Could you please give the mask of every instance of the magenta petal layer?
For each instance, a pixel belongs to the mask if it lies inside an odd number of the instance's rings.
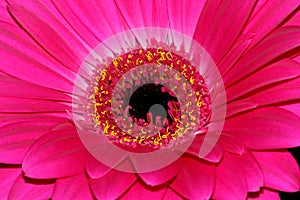
[[[253,14],[252,18],[247,25],[244,31],[245,32],[255,33],[255,37],[254,37],[252,45],[254,46],[254,45],[268,34],[281,23],[300,5],[299,1],[295,0],[291,0],[287,2],[279,1],[275,1],[271,3],[271,1],[266,1],[264,5],[259,9],[257,13],[253,12]]]
[[[93,198],[89,186],[89,182],[85,174],[79,174],[81,175],[73,176],[69,178],[60,179],[56,181],[55,186],[53,193],[52,199],[54,200],[67,199],[81,199],[92,200]]]
[[[90,178],[91,177],[93,179],[99,178],[103,176],[108,173],[111,169],[111,168],[103,164],[95,158],[90,155],[87,155],[86,160],[86,165],[85,167],[87,172]]]
[[[280,200],[280,196],[279,196],[278,192],[276,192],[272,190],[267,189],[263,189],[258,193],[254,193],[249,195],[247,199],[250,200]]]
[[[167,5],[165,1],[158,1],[154,0],[146,1],[142,1],[136,2],[138,1],[130,0],[126,1],[116,0],[115,4],[117,6],[121,13],[120,13],[126,21],[131,29],[137,28],[140,27],[161,27],[166,28],[168,24],[168,18]]]
[[[226,86],[233,84],[249,75],[255,71],[261,68],[268,63],[287,52],[299,47],[300,39],[300,27],[293,26],[289,27],[284,27],[277,30],[273,32],[259,44],[250,50],[239,60],[228,74],[224,75],[223,80]]]
[[[111,170],[111,171],[102,177],[97,179],[92,179],[90,180],[91,186],[92,191],[96,198],[101,199],[115,199],[119,197],[129,188],[130,188],[137,179],[137,177],[135,174],[122,172],[114,170]]]
[[[258,161],[255,158],[251,152],[247,150],[241,157],[240,163],[240,167],[241,165],[243,171],[246,178],[247,186],[249,192],[255,192],[259,191],[262,186],[263,188],[264,183],[264,179],[262,171]]]
[[[240,0],[236,1],[226,1],[226,3],[220,0],[216,1],[207,1],[200,18],[194,35],[194,39],[200,43],[210,54],[216,63],[220,61],[230,49],[234,43],[242,29],[248,18],[254,5],[255,1],[250,0],[245,2]]]
[[[197,198],[204,199],[209,199],[212,193],[214,187],[215,181],[215,168],[213,165],[209,165],[195,160],[191,158],[182,158],[181,161],[185,165],[176,177],[174,181],[171,183],[171,187],[176,191],[181,194],[188,199],[193,199]],[[202,186],[200,187],[194,187],[196,186]]]
[[[227,101],[231,101],[240,98],[244,95],[251,92],[257,93],[261,92],[260,88],[272,87],[275,84],[279,84],[283,81],[287,81],[296,78],[300,76],[300,64],[290,59],[284,59],[263,69],[249,76],[242,80],[237,84],[231,87],[227,88],[227,93],[228,97]]]
[[[22,164],[23,159],[28,150],[35,141],[48,132],[50,132],[52,127],[56,125],[50,122],[23,122],[15,123],[0,127],[0,131],[2,132],[0,139],[0,162],[4,163],[15,164]]]
[[[300,118],[294,114],[290,112],[279,108],[272,107],[259,109],[248,113],[228,120],[224,128],[228,133],[232,134],[236,137],[241,138],[244,144],[248,147],[252,149],[262,149],[283,148],[294,147],[299,146],[300,142],[299,134],[300,128]]]
[[[64,177],[74,175],[83,172],[84,168],[84,160],[87,153],[78,136],[73,126],[71,128],[63,130],[58,130],[50,132],[39,139],[35,142],[25,156],[22,167],[24,171],[26,176],[34,178],[51,178]]]
[[[213,194],[213,198],[216,199],[229,199],[236,200],[245,199],[247,195],[247,187],[246,178],[240,164],[240,157],[226,153],[222,161],[216,169],[216,182],[215,189]]]
[[[60,14],[58,10],[56,8],[53,1],[51,0],[38,1],[34,0],[29,0],[25,1],[19,0],[7,0],[11,5],[15,5],[20,6],[26,8],[36,15],[41,19],[51,26],[55,32],[59,33],[62,38],[67,45],[75,49],[76,49],[77,56],[78,55],[82,58],[86,56],[88,52],[88,51],[85,47],[85,43],[82,43],[81,39],[77,34],[77,30],[73,30],[71,26],[64,20],[65,16],[61,15]]]
[[[264,179],[264,185],[267,187],[278,190],[290,192],[297,192],[300,188],[300,177],[299,168],[296,161],[291,154],[287,151],[281,150],[283,151],[271,152],[253,152],[255,157],[260,164],[263,173]]]
[[[11,5],[13,6],[9,6],[9,10],[16,19],[43,48],[48,50],[46,51],[60,62],[75,72],[79,69],[81,62],[78,57],[73,50],[63,39],[57,32],[55,32],[51,26],[41,19],[35,14],[23,7],[15,5]]]
[[[170,200],[168,199],[177,200],[181,200],[184,198],[180,196],[177,194],[177,193],[172,190],[173,189],[168,188],[164,196],[163,200]]]
[[[166,192],[166,188],[164,186],[160,187],[154,187],[146,186],[140,183],[141,182],[136,182],[126,193],[121,199],[124,200],[140,199],[149,198],[151,197],[151,199],[163,199],[164,196]]]
[[[217,145],[215,145],[211,151],[203,158],[201,158],[210,162],[216,163],[220,161],[223,155],[223,150],[218,143]],[[201,146],[201,145],[203,142],[203,136],[196,136],[193,142],[187,150],[186,152],[191,155],[196,156],[194,157],[199,158],[199,153]]]
[[[175,162],[166,167],[159,170],[147,173],[139,173],[139,177],[148,185],[153,186],[160,185],[170,180],[177,175],[177,174],[180,170],[182,166],[181,166],[179,161],[175,161]]]
[[[168,16],[169,14],[170,25],[169,25],[171,29],[179,31],[191,37],[193,37],[200,15],[206,2],[207,1],[202,1],[184,0],[186,1],[178,0],[169,0],[168,2],[167,0]]]
[[[1,190],[0,191],[0,197],[4,199],[7,199],[11,188],[15,181],[21,174],[21,168],[13,168],[15,167],[4,166],[0,165],[0,175],[1,179],[0,186]]]
[[[15,181],[11,188],[8,199],[49,199],[51,198],[54,186],[54,180],[43,180],[39,181],[37,180],[29,179],[21,175],[15,180]]]

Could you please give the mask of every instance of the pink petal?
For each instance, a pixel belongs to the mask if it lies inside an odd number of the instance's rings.
[[[239,164],[240,158],[241,157],[233,155],[226,153],[225,153],[222,161],[218,167],[217,165],[216,178],[216,184],[215,189],[213,195],[213,199],[227,199],[236,200],[245,199],[247,195],[247,185],[243,171]]]
[[[70,103],[72,101],[69,96],[59,91],[48,88],[43,87],[30,83],[17,79],[10,77],[8,77],[0,76],[1,81],[0,86],[0,96],[3,97],[13,97],[39,99],[43,99],[61,101],[67,101],[67,99]],[[18,89],[21,88],[23,89]]]
[[[210,162],[216,163],[220,162],[221,159],[223,155],[223,150],[217,143],[213,148],[203,159]],[[199,151],[198,154],[199,156]]]
[[[172,182],[170,186],[179,193],[188,199],[209,199],[212,194],[215,182],[215,169],[214,165],[205,164],[198,160],[198,161],[191,158],[180,158],[180,162],[182,162],[183,169],[176,177],[174,181]]]
[[[4,126],[0,128],[1,137],[0,138],[0,162],[4,163],[15,164],[21,164],[26,153],[30,146],[39,138],[43,135],[52,130],[50,129],[56,125],[52,122],[23,122],[15,123]]]
[[[21,6],[15,5],[11,5],[7,7],[11,13],[17,21],[21,24],[23,28],[27,30],[28,32],[34,39],[40,45],[51,55],[70,69],[77,73],[82,61],[77,55],[84,49],[76,49],[78,52],[73,51],[73,50],[65,41],[48,23],[32,12]]]
[[[289,111],[290,112],[294,113],[295,114],[300,118],[300,103],[295,103],[291,104],[285,105],[280,108],[282,108]]]
[[[12,186],[8,199],[50,199],[52,195],[53,187],[54,189],[54,180],[43,180],[29,179],[21,175],[16,180]]]
[[[90,154],[86,159],[86,170],[90,178],[91,177],[93,179],[99,178],[103,176],[108,173],[111,169],[111,168],[103,164],[92,156]]]
[[[3,48],[0,48],[0,70],[5,73],[12,76],[25,81],[49,88],[65,91],[71,91],[73,86],[73,81],[75,74],[65,67],[60,64],[56,61],[35,43],[31,39],[23,30],[18,27],[13,26],[15,25],[6,24],[0,22],[1,26],[0,31],[0,43]],[[11,63],[12,59],[14,62],[14,67],[12,67]]]
[[[118,12],[117,5],[116,7],[115,2],[105,2],[105,3],[97,1],[92,1],[90,0],[83,2],[79,0],[73,1],[66,1],[66,5],[68,5],[69,9],[73,11],[74,15],[78,17],[82,23],[83,26],[86,26],[89,31],[97,38],[102,41],[120,32],[124,31],[124,27],[126,23],[123,20],[121,16]],[[59,3],[61,7],[64,4]],[[62,13],[66,13],[63,10]],[[67,15],[66,18],[70,18]],[[98,21],[102,18],[103,20]],[[75,25],[75,29],[77,29]],[[113,21],[113,26],[112,24]]]
[[[248,33],[250,34],[241,35],[237,41],[227,54],[217,65],[219,70],[221,74],[222,75],[226,73],[231,69],[238,60],[248,48],[252,41],[252,39],[254,36],[254,34]]]
[[[261,106],[268,106],[274,104],[285,104],[292,101],[296,101],[298,100],[300,95],[299,91],[300,91],[299,87],[298,87],[300,83],[300,78],[296,78],[294,79],[286,82],[279,85],[274,85],[273,87],[267,88],[262,92],[257,93],[250,97],[250,99],[254,102],[255,102]]]
[[[176,30],[183,33],[188,36],[193,37],[200,15],[206,2],[207,1],[200,1],[186,0],[182,1],[178,0],[169,0],[167,3],[170,27],[171,29]],[[162,11],[157,11],[160,12]]]
[[[203,159],[207,161],[216,163],[220,161],[223,155],[223,150],[217,143],[212,149]],[[186,152],[191,155],[195,156],[198,158],[199,158],[199,154],[201,146],[203,142],[203,136],[199,136],[199,135],[195,137],[193,142],[187,150]]]
[[[261,167],[263,173],[264,179],[264,186],[278,190],[289,192],[297,192],[300,188],[300,177],[299,168],[297,163],[293,157],[288,151],[282,150],[283,151],[265,152],[252,152],[259,163]]]
[[[88,50],[83,47],[87,44],[82,44],[82,39],[77,35],[76,30],[72,30],[72,28],[65,20],[64,16],[62,16],[56,8],[51,0],[38,1],[34,0],[8,0],[6,1],[10,4],[15,4],[25,8],[29,10],[38,16],[44,21],[45,21],[52,27],[54,31],[60,34],[66,44],[72,48],[81,59],[85,58],[88,53]]]
[[[259,11],[260,13],[260,11],[268,2],[268,0],[259,0],[261,1],[257,1],[253,10],[250,17],[249,21],[250,21],[256,16]]]
[[[130,188],[137,179],[136,175],[131,173],[127,173],[115,170],[111,170],[111,171],[102,177],[98,179],[92,179],[90,180],[92,191],[96,198],[101,199],[116,199],[122,195],[128,188]]]
[[[218,144],[220,147],[222,149],[228,152],[235,153],[241,155],[244,153],[244,146],[241,141],[239,141],[236,137],[235,139],[232,135],[222,132],[218,140]]]
[[[19,177],[21,173],[21,168],[17,168],[9,167],[1,165],[0,166],[0,178],[1,176],[0,185],[0,189],[1,187],[0,193],[0,197],[4,199],[7,199],[11,188],[17,177]],[[8,167],[6,168],[1,168],[3,167]]]
[[[0,120],[0,127],[7,125],[12,124],[19,122],[43,122],[47,121],[47,122],[55,124],[60,123],[64,123],[68,122],[67,115],[66,111],[62,114],[58,113],[50,113],[46,114],[40,113],[24,113],[21,115],[18,113],[4,113],[6,114],[0,113],[1,122]]]
[[[300,78],[295,78],[284,82],[277,85],[273,85],[269,87],[265,87],[263,91],[257,91],[257,93],[249,93],[252,95],[244,99],[240,99],[232,102],[229,102],[227,106],[227,111],[228,109],[227,116],[229,116],[239,114],[245,111],[248,111],[257,108],[280,104],[282,106],[286,104],[289,104],[293,102],[298,100],[300,98],[299,87],[298,87],[300,83]]]
[[[237,84],[233,85],[232,87],[226,88],[227,96],[227,101],[231,101],[244,95],[260,88],[268,86],[273,86],[270,84],[278,83],[281,81],[289,80],[300,76],[300,64],[290,59],[284,59],[263,69],[249,76],[242,80]]]
[[[25,112],[29,113],[36,112],[65,112],[65,111],[70,109],[70,107],[61,103],[53,101],[41,100],[36,99],[14,98],[8,98],[0,97],[0,112],[12,113],[21,112],[19,113]]]
[[[171,189],[168,188],[163,199],[164,200],[182,200],[183,198],[176,193]]]
[[[236,115],[245,111],[252,110],[256,108],[258,108],[258,104],[250,100],[252,99],[240,99],[240,100],[232,102],[233,103],[228,103],[226,113],[226,115],[228,118]]]
[[[299,1],[295,0],[292,0],[288,2],[274,1],[275,2],[267,1],[266,2],[259,11],[254,15],[253,19],[251,19],[245,28],[244,32],[247,33],[255,33],[255,38],[254,36],[253,42],[251,46],[253,46],[256,44],[266,36],[286,19],[299,5]]]
[[[128,24],[131,29],[137,28],[148,27],[159,27],[166,28],[168,24],[167,7],[166,2],[164,1],[151,0],[149,1],[138,1],[138,2],[134,0],[122,1],[118,0],[115,2],[122,15]]]
[[[56,1],[52,1],[61,14],[77,33],[91,48],[95,48],[100,42],[115,34],[119,33],[127,29],[125,21],[122,18],[118,10],[114,1],[100,2],[88,0],[83,3],[82,1],[63,1],[60,0]]]
[[[60,179],[57,180],[55,186],[53,193],[52,199],[54,200],[59,199],[86,199],[86,200],[90,199],[90,200],[94,199],[91,193],[89,186],[89,182],[85,174],[79,174],[81,175],[73,176],[68,178]]]
[[[1,1],[0,6],[0,21],[3,22],[10,24],[15,24],[15,23],[7,11],[7,7],[6,9],[7,4],[6,1]]]
[[[300,55],[298,55],[294,57],[293,60],[299,63],[300,63]],[[300,18],[300,17],[299,16],[299,18]]]
[[[271,34],[258,45],[253,48],[240,59],[235,65],[223,78],[224,83],[227,87],[237,82],[246,77],[255,71],[261,68],[268,63],[274,59],[295,48],[299,46],[300,38],[300,27],[284,27],[275,31]]]
[[[23,164],[23,170],[26,176],[34,178],[53,178],[70,176],[76,174],[83,172],[84,168],[84,161],[86,153],[87,153],[83,145],[80,140],[74,127],[68,129],[64,128],[47,133],[35,142],[27,153],[24,159]]]
[[[300,125],[300,118],[292,113],[280,108],[271,107],[269,108],[262,108],[234,118],[227,120],[224,127],[225,131],[241,139],[246,146],[252,149],[267,149],[282,148],[295,147],[300,145],[300,139],[299,135]]]
[[[242,169],[246,178],[247,185],[249,193],[250,192],[255,192],[260,190],[260,187],[262,187],[264,182],[262,171],[259,164],[255,158],[249,150],[246,150],[244,154],[242,155],[241,159],[241,163]]]
[[[288,19],[286,23],[285,22],[284,26],[299,26],[300,16],[300,12],[296,12],[292,17]]]
[[[152,171],[147,173],[139,173],[140,178],[148,185],[151,186],[155,186],[160,185],[170,180],[176,176],[179,171],[180,171],[181,167],[180,163],[177,161],[176,161],[171,164],[161,169],[156,171]]]
[[[143,199],[147,198],[148,199],[163,199],[166,189],[164,186],[160,187],[152,187],[145,185],[141,184],[140,182],[136,182],[129,190],[129,191],[125,193],[125,195],[120,199],[124,200]]]
[[[220,1],[207,1],[200,18],[195,32],[194,39],[200,43],[210,54],[215,62],[218,63],[225,55],[230,49],[234,43],[240,33],[246,22],[253,8],[255,1],[228,1],[225,3],[219,0]]]
[[[261,192],[257,193],[251,194],[248,196],[247,200],[280,200],[280,196],[279,196],[278,192],[277,192],[264,188]]]

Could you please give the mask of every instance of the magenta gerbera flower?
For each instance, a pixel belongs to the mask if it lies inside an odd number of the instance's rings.
[[[0,199],[217,199],[280,199],[278,192],[299,192],[300,182],[299,165],[287,149],[300,146],[300,61],[299,56],[300,36],[299,1],[241,1],[191,1],[145,1],[123,0],[110,1],[92,0],[85,1],[51,0],[0,0],[0,135]]]

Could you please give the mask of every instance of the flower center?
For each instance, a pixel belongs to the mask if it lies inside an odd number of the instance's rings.
[[[215,145],[222,130],[226,114],[226,96],[223,81],[216,65],[203,47],[191,38],[174,30],[157,28],[153,27],[130,30],[113,36],[102,42],[90,52],[80,67],[75,80],[72,96],[72,118],[76,126],[78,135],[86,148],[96,159],[107,166],[121,171],[133,173],[143,173],[158,170],[169,165],[185,153],[196,137],[203,133],[204,138],[203,143],[199,145],[199,158],[207,155]],[[122,162],[128,159],[134,164],[134,168],[130,165]]]
[[[190,130],[205,132],[211,116],[211,105],[209,92],[203,78],[192,64],[177,53],[158,47],[159,48],[138,49],[125,53],[109,61],[105,64],[100,65],[95,72],[95,80],[90,88],[90,97],[91,103],[87,105],[89,115],[106,136],[117,145],[126,149],[137,149],[141,148],[147,151],[150,151],[173,144],[182,142],[194,136]],[[189,93],[185,94],[190,88]]]

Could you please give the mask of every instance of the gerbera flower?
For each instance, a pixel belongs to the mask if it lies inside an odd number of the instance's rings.
[[[278,191],[299,192],[299,168],[294,158],[286,149],[300,146],[300,121],[299,56],[300,33],[299,20],[299,1],[278,2],[270,1],[121,1],[75,1],[1,0],[0,5],[1,22],[0,31],[0,177],[0,197],[4,199],[155,199],[279,199]]]

